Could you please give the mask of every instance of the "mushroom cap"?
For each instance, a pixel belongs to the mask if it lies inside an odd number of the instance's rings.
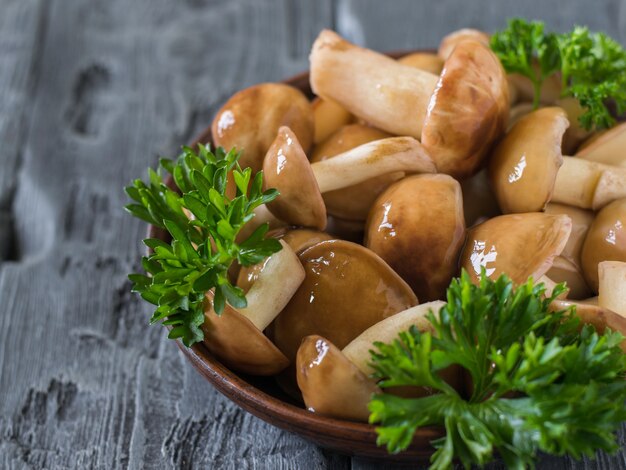
[[[439,171],[461,179],[474,173],[480,166],[484,157],[494,141],[504,132],[508,120],[509,100],[508,84],[505,73],[499,60],[488,46],[474,40],[465,40],[458,43],[447,60],[430,100],[421,136],[421,142],[434,160]]]
[[[282,240],[288,244],[294,252],[298,255],[307,248],[322,241],[333,239],[333,237],[327,233],[308,229],[298,229],[284,227],[268,232],[267,236]],[[271,258],[267,257],[262,263],[246,267],[241,267],[237,280],[237,286],[247,292],[258,278],[259,274],[267,262]]]
[[[561,143],[563,135],[568,126],[568,121],[562,108],[551,107],[540,109],[526,115],[519,120],[494,150],[489,167],[489,177],[501,209],[505,213],[518,213],[542,211],[552,196],[557,173],[562,164]]]
[[[465,221],[467,226],[473,226],[480,218],[491,218],[501,214],[500,208],[493,192],[489,184],[488,175],[485,168],[471,177],[463,180],[461,184]]]
[[[268,209],[279,219],[294,225],[316,228],[322,230],[326,227],[326,209],[316,179],[309,162],[295,134],[287,127],[283,126],[279,130],[267,153],[263,163],[264,181],[264,188],[276,188],[281,193],[276,199],[267,205]]]
[[[479,30],[468,28],[464,28],[453,32],[445,36],[440,43],[438,50],[438,55],[441,59],[445,60],[449,57],[456,46],[461,42],[467,40],[474,40],[486,46],[490,46],[490,38],[489,34]]]
[[[457,270],[457,259],[464,241],[465,227],[461,189],[460,184],[450,176],[441,174],[433,175],[417,175],[405,178],[389,187],[375,202],[369,214],[365,235],[365,245],[380,256],[409,284],[420,300],[427,301],[444,298],[447,287]]]
[[[404,56],[398,59],[399,63],[420,69],[431,73],[435,75],[439,75],[443,68],[444,60],[436,54],[423,52],[416,52]]]
[[[474,281],[478,281],[483,266],[486,270],[486,274],[491,278],[496,278],[505,273],[517,284],[523,283],[531,276],[537,280],[550,268],[555,257],[561,253],[567,242],[571,229],[571,220],[566,215],[552,215],[541,213],[526,213],[502,215],[488,220],[468,230],[466,243],[460,258],[460,264],[467,271]]]
[[[288,125],[296,135],[307,152],[313,140],[313,114],[311,105],[306,97],[300,90],[288,85],[276,83],[262,83],[237,92],[227,101],[217,113],[212,123],[213,144],[228,149],[235,147],[243,152],[239,162],[242,168],[251,167],[255,173],[261,170],[264,156],[275,138],[279,127]]]
[[[589,228],[595,217],[594,213],[591,211],[571,206],[557,203],[548,203],[545,209],[545,213],[550,214],[563,214],[569,216],[572,222],[572,229],[567,244],[559,256],[566,259],[578,269],[580,269],[581,263],[580,259],[582,247]]]
[[[626,145],[626,123],[622,123],[588,140],[578,151],[575,156],[588,160],[618,166],[626,166],[626,156],[623,151]]]
[[[375,253],[360,245],[342,240],[329,240],[315,244],[298,255],[305,269],[305,279],[289,303],[274,321],[270,335],[279,349],[290,359],[294,359],[302,338],[314,334],[319,334],[332,342],[339,348],[343,348],[364,330],[381,320],[417,304],[417,299],[407,284]]]
[[[296,363],[297,382],[302,394],[306,407],[310,411],[335,418],[362,421],[367,421],[369,416],[368,405],[372,395],[381,392],[374,380],[369,378],[350,362],[338,348],[328,340],[318,335],[312,335],[304,338],[297,352]]]
[[[572,155],[578,147],[591,133],[591,131],[584,129],[580,122],[580,117],[584,114],[586,110],[575,97],[567,97],[557,100],[556,105],[562,108],[566,113],[567,118],[570,124],[563,137],[563,140],[561,145],[562,153],[566,155]]]
[[[326,205],[327,212],[331,215],[348,220],[365,220],[370,208],[377,196],[393,182],[403,176],[404,172],[395,172],[379,176],[349,187],[324,193],[323,198]],[[314,149],[311,159],[312,163],[329,159],[361,145],[370,142],[391,137],[388,133],[369,126],[358,124],[354,124],[341,127],[326,140]]]
[[[626,261],[626,197],[611,203],[598,212],[587,233],[583,246],[581,254],[582,269],[587,282],[594,292],[598,293],[598,264],[602,261]]]
[[[586,299],[593,294],[587,283],[579,267],[577,266],[568,259],[563,257],[563,253],[556,257],[551,267],[546,274],[554,283],[561,283],[565,282],[568,290],[566,298],[575,299]]]
[[[311,103],[314,116],[314,143],[318,144],[325,141],[326,139],[340,128],[350,123],[354,120],[354,116],[348,111],[340,105],[331,100],[327,100],[317,97]]]
[[[222,314],[218,316],[213,309],[212,304],[213,292],[207,293],[207,307],[205,311],[205,320],[201,328],[204,333],[204,343],[208,350],[227,366],[233,370],[253,375],[268,376],[277,374],[289,365],[289,360],[251,321],[227,304]],[[245,341],[240,340],[245,337]]]

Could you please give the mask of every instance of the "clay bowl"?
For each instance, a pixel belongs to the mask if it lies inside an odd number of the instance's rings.
[[[405,452],[394,455],[388,454],[386,448],[377,446],[375,427],[368,424],[334,419],[318,415],[309,411],[289,397],[277,386],[273,378],[249,376],[233,372],[216,359],[203,344],[197,344],[187,349],[181,342],[177,341],[179,347],[198,372],[203,376],[221,393],[242,408],[259,418],[286,431],[292,432],[322,447],[347,455],[394,461],[412,462],[428,459],[434,450],[429,442],[444,435],[441,428],[423,428],[417,432],[411,446]],[[309,76],[307,71],[282,82],[302,90],[309,97],[313,97],[309,84]],[[160,229],[150,225],[148,236],[170,242],[169,234]],[[194,142],[211,143],[211,131],[209,126]],[[389,53],[395,59],[409,52]]]

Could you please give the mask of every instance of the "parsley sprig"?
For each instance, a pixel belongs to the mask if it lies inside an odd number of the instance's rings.
[[[546,32],[543,22],[533,21],[529,22],[520,18],[509,20],[507,28],[494,34],[491,39],[491,47],[499,58],[507,72],[520,74],[530,79],[534,89],[534,107],[538,108],[542,83],[549,77],[555,74],[560,74],[563,97],[575,97],[586,111],[580,116],[580,123],[585,129],[610,127],[616,122],[608,103],[613,102],[619,115],[626,111],[626,52],[621,45],[602,33],[592,33],[585,27],[576,26],[571,32],[560,34]]]
[[[382,424],[377,428],[379,445],[386,444],[389,451],[394,453],[407,449],[417,428],[436,425],[445,427],[446,436],[433,442],[436,451],[431,458],[431,469],[448,469],[456,458],[468,469],[472,464],[482,465],[492,460],[496,450],[509,468],[531,467],[538,451],[559,455],[569,454],[577,458],[594,453],[598,449],[613,451],[617,448],[614,432],[626,418],[626,357],[618,346],[624,337],[609,331],[600,336],[591,326],[581,327],[574,311],[549,312],[548,306],[564,289],[558,286],[549,298],[544,298],[545,288],[531,281],[516,288],[505,275],[494,281],[483,275],[479,285],[474,285],[465,271],[460,278],[453,281],[447,293],[448,304],[436,316],[431,311],[429,318],[436,333],[421,333],[414,327],[403,333],[391,344],[375,343],[376,351],[372,351],[372,365],[383,389],[401,385],[430,387],[436,394],[421,398],[405,398],[387,393],[375,395],[370,402],[370,422]],[[438,373],[451,365],[460,366],[471,378],[472,390],[462,395],[440,378]]]
[[[151,323],[161,322],[172,327],[169,338],[181,338],[186,347],[203,339],[203,333],[200,327],[204,320],[205,293],[214,288],[213,307],[221,315],[227,302],[235,308],[244,308],[247,304],[243,291],[229,282],[227,271],[235,260],[244,267],[256,264],[281,249],[280,243],[272,238],[265,238],[269,225],[260,225],[245,241],[237,242],[237,236],[242,227],[254,217],[254,209],[275,199],[279,195],[275,189],[263,190],[263,175],[261,171],[253,177],[250,167],[242,170],[238,163],[240,154],[233,149],[227,152],[219,146],[213,153],[208,145],[199,145],[197,151],[186,146],[177,160],[161,159],[157,171],[150,169],[148,185],[138,178],[125,191],[134,202],[126,206],[126,210],[133,215],[168,232],[172,238],[171,244],[152,237],[143,241],[153,252],[150,256],[142,258],[142,264],[147,274],[132,274],[128,277],[133,283],[133,291],[139,293],[143,299],[157,306],[151,319]],[[231,200],[226,194],[228,182],[232,176],[237,192]],[[178,190],[168,187],[165,176],[170,173]]]

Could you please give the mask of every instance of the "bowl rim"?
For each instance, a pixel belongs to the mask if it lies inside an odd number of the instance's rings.
[[[281,400],[252,384],[224,365],[210,353],[203,343],[196,343],[190,348],[185,347],[180,340],[175,340],[176,344],[197,371],[206,379],[223,395],[248,412],[270,424],[299,435],[322,447],[346,455],[359,456],[390,461],[417,461],[429,458],[435,450],[430,442],[445,435],[441,427],[422,427],[416,433],[412,443],[408,449],[398,454],[389,454],[384,446],[380,447],[376,444],[377,433],[373,424],[332,418],[311,412],[306,409]],[[313,96],[309,83],[309,71],[305,71],[279,82],[299,88],[309,99]],[[195,146],[199,143],[212,143],[211,124],[198,135],[191,145]],[[393,58],[398,58],[411,53],[437,53],[431,49],[416,49],[384,53]],[[168,236],[164,230],[149,224],[147,232],[148,238],[163,238]]]

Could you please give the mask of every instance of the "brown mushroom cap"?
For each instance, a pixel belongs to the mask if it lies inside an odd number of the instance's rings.
[[[584,114],[585,110],[577,99],[572,97],[568,97],[557,100],[556,105],[562,108],[566,113],[570,125],[564,134],[561,149],[563,154],[567,155],[571,155],[576,151],[578,147],[592,132],[582,127],[579,118]]]
[[[296,229],[284,227],[268,232],[267,236],[279,239],[287,243],[297,256],[307,248],[322,241],[333,239],[333,237],[327,233],[308,229]],[[270,258],[268,257],[261,263],[246,267],[242,267],[239,272],[237,280],[237,286],[247,292],[258,278],[260,272]]]
[[[576,154],[576,156],[588,160],[611,165],[626,167],[626,154],[624,150],[626,147],[626,123],[622,123],[589,140]]]
[[[461,189],[459,183],[448,175],[436,174],[434,175],[417,175],[405,178],[389,187],[375,202],[369,215],[365,236],[365,245],[380,256],[409,284],[420,300],[427,301],[443,298],[447,287],[457,270],[456,261],[464,240],[465,227]]]
[[[568,289],[567,298],[572,299],[585,299],[592,295],[592,292],[583,276],[581,269],[568,259],[562,256],[563,252],[561,256],[557,256],[554,260],[552,265],[546,274],[554,283],[566,283]]]
[[[318,144],[324,141],[340,128],[352,122],[354,118],[349,111],[333,101],[329,100],[324,100],[318,97],[312,101],[312,108],[314,116],[314,143]]]
[[[369,378],[350,362],[336,346],[326,339],[318,335],[312,335],[304,338],[297,352],[296,362],[297,382],[302,394],[306,407],[310,411],[335,418],[362,421],[367,421],[369,414],[367,406],[373,394],[381,392],[374,380]]]
[[[254,326],[252,322],[227,304],[223,313],[219,317],[212,308],[212,291],[206,294],[208,299],[205,314],[205,320],[202,326],[204,334],[204,343],[208,350],[227,366],[233,370],[254,375],[270,376],[278,373],[289,365],[289,360],[261,331]],[[245,341],[240,340],[245,337]]]
[[[361,245],[341,240],[322,241],[302,252],[299,256],[306,273],[305,279],[289,303],[274,321],[270,335],[279,349],[289,358],[293,359],[303,337],[319,333],[341,349],[368,327],[389,316],[417,304],[417,300],[410,288],[381,258]]]
[[[402,57],[397,61],[402,64],[413,67],[429,72],[435,75],[439,75],[444,67],[444,60],[436,54],[432,53],[419,52],[415,52]]]
[[[449,57],[456,46],[461,42],[467,40],[474,40],[488,47],[490,43],[490,36],[486,33],[479,30],[468,28],[464,28],[453,32],[445,36],[440,43],[438,50],[438,56],[445,60]]]
[[[289,126],[307,152],[313,140],[313,115],[311,104],[300,90],[284,84],[274,83],[265,83],[255,85],[238,92],[229,99],[216,114],[212,124],[213,144],[228,149],[235,147],[243,152],[239,162],[242,168],[251,167],[255,173],[262,169],[264,156],[275,138],[280,126]]]
[[[517,213],[542,211],[551,198],[558,171],[562,164],[561,143],[562,137],[569,124],[564,111],[560,108],[553,107],[540,109],[525,116],[518,121],[495,149],[492,156],[489,168],[490,181],[499,203],[501,210],[505,213]]]
[[[361,183],[342,189],[325,192],[323,196],[328,214],[348,220],[365,220],[372,204],[378,195],[393,182],[403,176],[404,172],[395,172],[378,176]],[[359,124],[353,124],[342,127],[314,149],[311,159],[312,163],[325,160],[336,156],[365,143],[390,137],[392,135],[372,127]]]
[[[481,268],[485,267],[487,276],[495,279],[502,274],[506,274],[516,283],[523,283],[531,276],[537,280],[550,268],[555,257],[561,253],[567,242],[571,229],[571,220],[566,215],[550,215],[542,213],[526,213],[499,216],[488,220],[468,230],[466,242],[459,262],[476,283],[479,279]]]
[[[468,227],[474,225],[479,219],[486,218],[491,218],[501,214],[500,208],[493,192],[490,186],[487,171],[483,169],[471,177],[466,179],[461,182],[462,195],[465,221]]]
[[[614,201],[599,211],[589,229],[583,245],[581,257],[583,272],[588,283],[594,292],[598,293],[598,264],[602,261],[626,261],[626,198]]]
[[[489,47],[474,40],[466,40],[458,43],[447,60],[442,73],[429,102],[427,115],[422,129],[421,142],[434,160],[439,171],[461,179],[474,173],[479,167],[483,158],[493,142],[504,132],[508,118],[509,103],[508,84],[505,73],[499,60]]]
[[[291,224],[317,228],[322,231],[326,226],[326,209],[314,174],[307,158],[295,134],[286,126],[279,129],[275,139],[268,151],[263,163],[264,181],[264,188],[277,188],[281,194],[276,199],[267,205],[268,209],[278,218]]]
[[[595,216],[593,212],[586,210],[562,204],[554,203],[548,203],[545,209],[545,213],[554,215],[561,214],[567,215],[572,220],[572,229],[567,243],[560,256],[573,263],[576,267],[580,267],[580,257],[583,244],[590,226],[593,221]]]

